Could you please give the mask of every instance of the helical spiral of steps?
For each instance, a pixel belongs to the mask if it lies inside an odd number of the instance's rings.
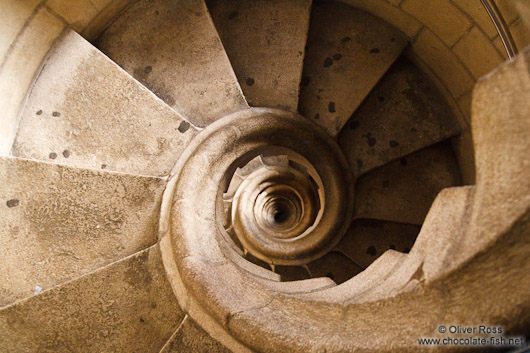
[[[440,336],[439,325],[499,324],[510,335],[530,335],[530,266],[529,209],[530,55],[527,51],[480,81],[474,91],[472,128],[477,172],[476,185],[464,186],[451,141],[462,129],[439,90],[407,56],[407,37],[378,18],[336,1],[140,0],[129,7],[92,43],[68,29],[48,53],[25,101],[10,157],[0,157],[1,234],[0,343],[1,352],[179,352],[374,352],[423,351],[416,339]]]

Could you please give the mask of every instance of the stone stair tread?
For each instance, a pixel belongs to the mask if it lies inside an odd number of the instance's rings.
[[[342,130],[339,136],[339,144],[345,154],[356,177],[377,167],[433,144],[440,142],[460,133],[460,127],[443,96],[424,74],[405,57],[401,57],[388,71],[354,114]]]
[[[16,156],[66,164],[80,167],[113,170],[135,174],[163,176],[169,174],[178,157],[196,133],[195,129],[167,105],[74,31],[68,30],[53,47],[44,64],[24,107],[12,152]]]
[[[103,52],[197,127],[205,127],[222,116],[248,107],[238,82],[206,6],[203,0],[182,1],[150,0],[143,0],[134,3],[100,36],[96,44]]]
[[[0,251],[3,255],[0,259],[0,270],[3,274],[0,286],[0,306],[4,306],[78,277],[151,246],[157,241],[158,215],[163,191],[166,183],[165,179],[77,168],[55,164],[2,156],[0,160]]]
[[[309,23],[311,0],[277,0],[267,1],[245,0],[238,1],[222,0],[212,0],[207,2],[212,17],[245,96],[251,106],[269,107],[292,111],[296,111],[298,105],[299,87],[303,65],[305,46]]]
[[[414,153],[371,171],[357,180],[355,190],[356,194],[355,198],[354,217],[383,220],[401,223],[421,225],[437,194],[444,188],[461,185],[461,179],[457,161],[451,146],[449,142],[443,142]]]
[[[328,131],[331,135],[335,136],[394,61],[408,44],[403,34],[379,19],[361,11],[340,3],[318,2],[313,5],[309,30],[307,47],[304,64],[299,103],[299,110],[301,114],[314,121]]]
[[[133,351],[156,352],[160,350],[184,317],[166,276],[158,247],[156,245],[107,266],[97,271],[14,304],[0,310],[0,345],[4,352],[41,351],[68,352],[74,347],[77,352],[88,352]]]

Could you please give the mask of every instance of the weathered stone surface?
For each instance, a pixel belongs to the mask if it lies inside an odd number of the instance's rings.
[[[130,76],[75,32],[69,31],[61,38],[47,58],[46,62],[24,108],[12,153],[18,156],[83,167],[107,169],[138,174],[162,176],[167,175],[181,152],[195,134],[195,130],[168,106]]]
[[[529,137],[530,123],[530,51],[528,47],[516,60],[506,63],[480,81],[474,90],[472,107],[473,115],[472,125],[476,156],[477,180],[473,215],[470,221],[470,236],[466,238],[463,246],[479,249],[492,241],[509,227],[526,212],[530,204],[530,141]]]
[[[460,185],[461,180],[457,162],[450,144],[445,142],[424,149],[374,170],[362,176],[356,183],[356,191],[354,213],[354,218],[369,218],[404,223],[421,225],[429,209],[437,194],[444,188]]]
[[[160,353],[180,353],[184,352],[197,353],[228,353],[232,352],[229,350],[214,339],[207,333],[188,316],[186,316],[181,324],[169,340],[164,346]]]
[[[449,107],[436,87],[407,58],[400,58],[385,75],[351,118],[339,135],[339,143],[356,175],[362,174],[374,168],[438,142],[442,141],[458,133],[460,129],[456,120]]]
[[[156,242],[158,217],[162,193],[166,181],[159,179],[73,168],[53,164],[4,157],[0,161],[0,235],[0,270],[2,277],[0,284],[0,307],[32,295],[37,287],[46,290],[97,269],[103,266],[144,249]]]
[[[342,284],[354,276],[358,274],[364,269],[355,262],[353,261],[347,256],[341,252],[333,251],[307,265],[313,278],[322,277],[328,277],[338,284]]]
[[[411,14],[427,26],[435,33],[450,47],[471,27],[471,23],[462,12],[449,1],[445,0],[435,0],[426,2],[421,0],[406,0],[401,4],[401,8],[406,12]]]
[[[83,277],[7,307],[0,310],[0,342],[3,352],[158,352],[180,323],[184,316],[180,309],[164,272],[158,247],[154,246]]]
[[[0,109],[2,113],[0,117],[0,154],[8,155],[18,128],[20,106],[23,102],[41,63],[49,49],[65,28],[65,24],[45,7],[38,7],[34,16],[29,16],[36,4],[32,1],[24,1],[14,0],[18,4],[13,7],[1,8],[2,13],[18,12],[23,18],[13,21],[4,19],[0,28],[1,38],[8,39],[12,29],[23,29],[14,41],[9,43],[9,54],[4,57],[0,66]],[[11,30],[5,30],[4,25],[10,28]],[[6,4],[5,0],[2,5]]]
[[[245,99],[203,0],[177,1],[158,0],[154,1],[143,0],[136,3],[127,9],[98,39],[97,45],[103,52],[196,126],[203,127],[225,115],[248,107]]]
[[[293,111],[297,110],[298,103],[299,87],[302,71],[311,4],[311,0],[283,0],[265,1],[247,0],[241,1],[213,0],[207,2],[212,17],[246,99],[251,106],[278,108]]]
[[[487,74],[504,61],[503,57],[498,53],[494,46],[482,32],[477,27],[473,27],[455,46],[453,50],[455,53],[471,72],[476,79]]]
[[[427,283],[446,273],[450,272],[459,266],[473,248],[465,247],[461,246],[467,230],[467,224],[472,210],[471,205],[473,201],[474,190],[473,186],[450,188],[442,190],[435,199],[422,227],[411,254],[415,256],[417,255],[423,259],[422,270],[422,277]]]
[[[424,26],[417,36],[414,43],[411,46],[411,50],[431,69],[447,88],[454,98],[458,98],[463,94],[472,90],[475,81],[471,75],[466,69],[458,58],[435,34]]]
[[[414,244],[420,230],[420,226],[376,220],[360,219],[354,221],[340,242],[337,246],[337,250],[343,253],[362,269],[365,269],[378,258],[390,249],[408,253]]]
[[[299,112],[323,127],[332,135],[336,135],[352,114],[405,47],[406,41],[402,34],[378,19],[366,13],[338,3],[315,3],[312,10],[299,104]]]

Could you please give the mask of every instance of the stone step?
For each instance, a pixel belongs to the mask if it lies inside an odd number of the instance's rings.
[[[320,2],[314,4],[311,16],[299,104],[298,108],[301,114],[314,121],[335,137],[342,127],[406,46],[407,42],[403,34],[384,22],[366,13],[343,4],[332,2]]]
[[[188,316],[186,316],[178,328],[160,351],[160,353],[180,353],[184,352],[197,353],[231,353],[231,351],[213,338]]]
[[[114,352],[158,352],[183,320],[184,314],[181,310],[166,276],[157,244],[94,272],[58,287],[46,291],[0,310],[0,345],[5,353],[46,351],[55,352]]]
[[[238,82],[206,6],[202,0],[177,1],[155,0],[142,0],[133,4],[100,36],[96,44],[103,52],[196,126],[202,128],[225,115],[248,107]]]
[[[389,70],[353,115],[339,135],[339,143],[349,162],[350,166],[356,177],[373,169],[426,147],[445,140],[452,136],[457,135],[460,131],[459,125],[450,108],[443,98],[443,96],[424,74],[405,57],[401,57]]]
[[[164,179],[77,168],[55,164],[8,157],[1,157],[0,162],[0,251],[0,271],[3,275],[0,284],[0,307],[69,281],[153,245],[157,240],[158,218],[162,193],[166,183]]]
[[[246,98],[250,106],[277,108],[296,112],[298,106],[299,86],[301,78],[311,5],[311,0],[276,0],[268,1],[246,0],[239,1],[221,0],[211,0],[207,2],[212,17]]]
[[[355,195],[354,218],[363,218],[383,220],[402,223],[421,225],[437,194],[444,188],[461,185],[461,179],[458,164],[451,146],[449,142],[445,142],[424,149],[378,168],[364,175],[356,181]]]
[[[59,40],[48,55],[25,105],[12,151],[12,155],[87,168],[104,169],[136,174],[163,176],[168,174],[181,153],[196,133],[193,127],[166,104],[114,63],[78,34],[69,30]]]

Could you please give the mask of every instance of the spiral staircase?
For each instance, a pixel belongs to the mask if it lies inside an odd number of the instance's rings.
[[[0,352],[366,352],[424,351],[416,339],[439,336],[438,325],[501,325],[508,335],[530,336],[530,212],[530,138],[530,51],[523,52],[480,80],[474,87],[471,130],[474,144],[465,153],[474,156],[475,185],[468,185],[455,141],[467,130],[440,87],[427,75],[410,50],[408,36],[381,19],[344,3],[331,1],[140,0],[125,6],[91,42],[71,28],[64,30],[45,57],[26,94],[8,156],[0,157],[0,273]]]

